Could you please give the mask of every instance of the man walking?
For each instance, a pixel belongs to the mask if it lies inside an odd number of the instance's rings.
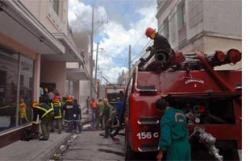
[[[41,121],[41,125],[42,135],[39,139],[40,140],[48,140],[49,138],[49,125],[52,113],[53,113],[53,108],[52,108],[46,104],[44,100],[43,101],[41,97],[40,104],[37,102],[33,102],[32,106],[33,108],[33,120],[32,125],[34,129],[35,127],[35,131],[38,131],[38,127],[37,125],[38,123],[37,121],[38,115]]]
[[[159,99],[156,103],[156,108],[163,112],[165,112],[164,113],[161,119],[160,126],[160,136],[159,145],[160,149],[157,155],[157,161],[161,161],[163,157],[163,153],[166,152],[166,160],[169,161],[191,161],[191,151],[190,144],[188,140],[188,133],[186,117],[182,111],[169,106],[169,102],[168,102],[164,99]]]

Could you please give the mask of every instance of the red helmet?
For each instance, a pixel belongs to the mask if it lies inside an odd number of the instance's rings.
[[[145,34],[148,38],[149,37],[154,33],[156,32],[155,29],[154,29],[150,27],[148,27],[145,32]]]
[[[68,102],[72,102],[73,100],[73,96],[69,96],[71,95],[67,96],[67,100]]]
[[[39,104],[37,101],[33,101],[32,103],[32,107],[35,108],[40,105]]]
[[[60,101],[60,97],[58,96],[54,96],[53,98],[53,102],[59,102]]]

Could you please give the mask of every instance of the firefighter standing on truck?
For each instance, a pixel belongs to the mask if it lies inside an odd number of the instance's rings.
[[[45,103],[45,99],[44,101],[41,97],[40,102],[41,103],[35,102],[34,101],[32,105],[33,109],[33,120],[32,125],[34,130],[35,130],[34,132],[38,131],[38,124],[37,120],[38,116],[41,121],[41,126],[42,136],[38,139],[41,140],[48,140],[49,138],[49,125],[51,117],[52,114],[53,116],[53,108],[52,108]]]
[[[161,35],[154,29],[150,27],[148,27],[145,32],[145,35],[149,38],[153,40],[154,40],[154,44],[146,49],[146,51],[151,51],[149,56],[145,59],[143,58],[139,59],[141,60],[141,64],[138,65],[141,66],[150,60],[154,55],[158,54],[159,56],[156,57],[161,57],[162,60],[160,61],[165,61],[165,63],[169,63],[170,61],[173,57],[175,53],[171,47],[170,43],[168,41],[165,37]]]
[[[56,127],[58,128],[58,133],[61,134],[62,128],[62,103],[60,101],[60,97],[58,96],[54,96],[52,100],[52,103],[50,104],[54,111],[54,118],[51,119],[51,130],[54,131],[54,127],[56,123]]]
[[[187,122],[186,118],[184,114],[181,110],[176,109],[169,106],[169,100],[161,99],[159,99],[156,103],[156,108],[163,112],[164,110],[164,113],[161,119],[160,126],[160,137],[159,144],[160,150],[157,155],[157,161],[161,161],[163,157],[163,153],[166,152],[166,160],[169,161],[191,161],[191,151],[190,144],[188,140],[188,135]]]

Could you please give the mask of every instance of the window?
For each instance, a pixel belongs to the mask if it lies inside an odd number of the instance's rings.
[[[177,33],[176,28],[176,14],[175,14],[171,16],[169,20],[169,30],[170,36],[169,34],[170,37],[169,38],[171,43],[175,43],[176,41],[176,31]]]
[[[61,0],[52,0],[52,3],[54,11],[58,14],[56,15],[59,15],[59,1]]]
[[[32,114],[31,105],[33,93],[33,78],[34,74],[33,73],[33,60],[20,55],[10,50],[0,46],[0,131],[1,131],[29,122],[31,119],[31,112]]]
[[[163,31],[166,38],[169,39],[169,21],[167,17],[164,21],[164,29],[163,30],[165,31]]]
[[[20,57],[21,62],[20,71],[20,84],[19,109],[19,124],[23,124],[30,121],[32,112],[31,105],[33,98],[32,99],[33,93],[33,70],[34,66],[33,64],[33,60],[23,56]]]
[[[16,126],[17,117],[16,119],[17,95],[18,73],[18,69],[19,59],[18,54],[14,53],[14,52],[4,48],[0,47],[0,131],[11,128]]]
[[[185,15],[185,5],[184,1],[180,3],[177,8],[177,20],[178,30],[181,30],[185,25],[185,17],[184,19]]]

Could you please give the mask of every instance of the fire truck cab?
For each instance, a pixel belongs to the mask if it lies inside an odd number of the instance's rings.
[[[242,79],[241,71],[227,70],[214,70],[215,66],[231,63],[234,64],[241,59],[241,52],[235,49],[231,49],[225,53],[221,51],[216,51],[211,57],[201,52],[194,53],[185,57],[181,55],[181,62],[180,60],[180,54],[176,54],[176,57],[169,61],[160,60],[157,54],[151,62],[138,65],[134,70],[131,78],[127,86],[125,94],[126,101],[125,128],[126,160],[134,160],[138,154],[143,154],[151,152],[155,152],[159,150],[158,144],[160,135],[160,120],[163,113],[156,110],[155,104],[158,99],[167,97],[170,98],[171,106],[183,110],[187,117],[192,153],[192,160],[240,160],[241,155],[242,131],[241,85]],[[159,66],[165,67],[159,71]],[[196,136],[197,129],[201,130]],[[178,60],[179,62],[170,62]]]

